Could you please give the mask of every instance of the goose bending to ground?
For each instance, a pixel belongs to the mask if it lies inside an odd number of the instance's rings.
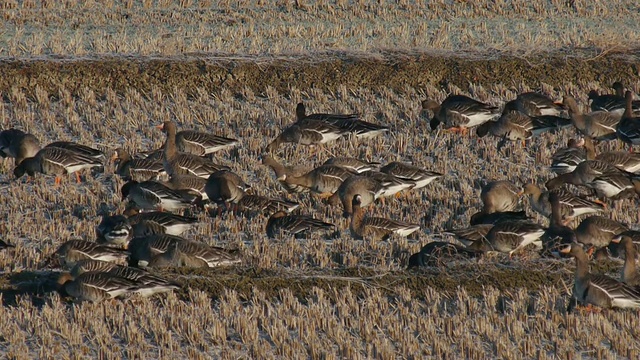
[[[118,148],[114,152],[112,159],[116,164],[116,173],[124,179],[127,180],[145,181],[150,180],[158,180],[167,174],[162,163],[161,159],[145,158],[140,159],[132,158],[129,152],[128,152],[122,148]]]
[[[552,206],[550,200],[550,194],[554,193],[558,196],[559,210],[562,216],[575,217],[587,214],[592,214],[606,210],[606,204],[598,200],[592,201],[582,197],[574,195],[567,191],[562,189],[556,189],[552,191],[543,191],[534,184],[530,183],[525,185],[524,189],[519,193],[522,195],[529,195],[529,203],[534,210],[545,217],[550,217],[552,212]]]
[[[358,240],[366,239],[375,240],[387,240],[391,235],[396,234],[405,237],[418,230],[420,226],[416,224],[410,224],[385,218],[377,217],[366,217],[364,209],[361,206],[361,195],[355,194],[352,200],[352,204],[353,212],[350,224],[350,230],[352,237]]]
[[[294,143],[302,145],[315,145],[324,144],[335,140],[341,137],[349,131],[322,120],[318,120],[311,118],[305,117],[288,126],[267,146],[266,151],[271,152],[275,151],[282,143]]]
[[[612,242],[621,244],[625,251],[625,259],[623,267],[621,274],[621,281],[640,290],[640,275],[636,269],[636,246],[633,241],[631,237],[624,235],[620,235],[612,239]]]
[[[534,244],[537,248],[542,248],[542,240],[540,239],[547,229],[536,223],[521,221],[505,221],[495,225],[487,234],[486,238],[475,242],[468,247],[471,249],[481,251],[496,251],[506,253],[511,257],[514,253],[530,244]]]
[[[575,258],[576,262],[575,278],[573,290],[572,299],[587,305],[593,305],[604,308],[640,308],[640,291],[634,287],[630,286],[604,275],[595,275],[590,273],[588,259],[587,255],[582,247],[577,244],[570,244],[560,251]]]
[[[616,138],[616,128],[621,118],[621,114],[604,111],[597,111],[586,114],[582,114],[575,99],[570,96],[564,96],[563,103],[568,109],[572,123],[579,132],[588,137],[601,141],[606,140],[612,140]]]
[[[389,130],[390,129],[386,126],[375,124],[361,120],[359,114],[328,114],[324,113],[306,114],[306,109],[304,103],[301,102],[297,104],[296,111],[296,116],[298,121],[305,119],[317,120],[326,122],[343,130],[344,132],[352,134],[359,138],[371,138],[379,135]]]
[[[541,116],[559,116],[564,109],[563,105],[553,101],[551,98],[537,92],[528,92],[517,95],[516,100],[512,100],[505,104],[505,108],[513,109],[532,117]]]
[[[487,214],[482,211],[478,212],[474,214],[470,217],[470,225],[473,226],[483,224],[489,224],[494,225],[501,222],[510,221],[517,221],[521,220],[523,221],[530,220],[530,217],[527,216],[526,211],[522,210],[523,211],[515,211],[495,212]]]
[[[238,140],[207,133],[190,130],[183,130],[177,132],[175,136],[176,142],[176,147],[179,152],[191,154],[198,156],[203,156],[236,146],[239,144]]]
[[[424,100],[422,103],[422,109],[433,111],[433,116],[430,122],[430,128],[434,131],[441,122],[445,127],[455,132],[466,132],[466,129],[480,125],[498,116],[500,112],[498,108],[478,101],[469,97],[462,95],[450,95],[440,104],[432,100]]]
[[[57,281],[58,288],[61,294],[70,296],[79,301],[99,302],[105,300],[117,298],[125,298],[131,296],[139,288],[139,284],[134,280],[112,275],[106,272],[90,272],[79,275],[76,279],[69,273],[62,273],[59,277]]]
[[[488,214],[496,212],[500,212],[515,211],[520,205],[520,198],[519,194],[520,190],[517,186],[510,182],[505,180],[501,180],[497,181],[492,181],[488,183],[482,188],[480,196],[483,204],[482,212]]]
[[[289,214],[284,211],[279,211],[270,216],[267,222],[266,229],[267,236],[270,238],[274,238],[281,231],[292,234],[297,237],[297,236],[316,231],[330,231],[335,229],[335,225],[314,218],[310,216]]]
[[[361,195],[361,201],[360,206],[366,206],[372,203],[381,196],[385,191],[385,187],[378,181],[373,178],[364,176],[356,175],[358,176],[352,176],[345,180],[334,194],[328,199],[328,203],[334,206],[342,203],[343,207],[343,215],[346,217],[353,213],[352,206],[352,201],[355,195]]]
[[[231,251],[217,247],[212,247],[202,243],[188,240],[174,241],[170,243],[164,252],[156,255],[149,261],[148,266],[152,268],[165,267],[216,267],[237,264],[242,260],[238,251]]]
[[[590,252],[594,250],[600,249],[608,246],[615,237],[629,230],[628,227],[614,220],[605,217],[593,215],[582,220],[582,221],[574,231],[576,235],[577,242],[588,247]]]
[[[416,185],[411,189],[414,190],[419,189],[424,187],[433,181],[443,176],[444,174],[424,169],[408,164],[396,161],[387,164],[380,169],[380,172],[388,174],[404,180],[413,182]]]
[[[623,151],[608,151],[596,154],[595,146],[590,138],[585,138],[584,146],[588,160],[598,160],[609,164],[625,172],[634,173],[634,174],[640,172],[640,153]]]
[[[314,169],[303,175],[297,177],[289,176],[285,174],[278,178],[279,181],[283,181],[292,186],[300,186],[308,188],[313,192],[320,195],[321,198],[327,198],[337,191],[337,190],[344,180],[353,175],[354,173],[342,167],[330,165],[323,165]]]
[[[576,166],[587,159],[586,149],[583,147],[586,143],[584,138],[577,140],[572,138],[568,142],[567,146],[558,149],[552,156],[552,163],[550,167],[550,170],[559,175],[571,172],[576,168]]]
[[[347,157],[332,157],[325,161],[322,165],[327,165],[338,166],[346,169],[352,172],[357,173],[364,173],[364,172],[377,170],[380,165],[380,162],[371,162],[355,158]]]
[[[0,156],[5,157],[11,157],[15,158],[15,165],[19,165],[24,159],[34,157],[40,149],[40,144],[38,139],[33,135],[17,129],[8,129],[0,132]]]
[[[479,137],[483,137],[489,134],[502,139],[498,146],[500,148],[505,144],[506,140],[514,141],[523,140],[527,140],[544,132],[555,131],[572,125],[570,120],[561,117],[549,115],[531,117],[517,110],[506,107],[504,111],[497,121],[488,121],[478,126],[475,134]]]
[[[128,216],[128,220],[132,226],[142,223],[146,224],[146,226],[153,224],[158,226],[151,225],[155,228],[159,227],[162,234],[176,235],[180,235],[192,228],[199,222],[197,218],[179,215],[168,212],[158,211],[140,212],[138,208],[129,206],[123,215]]]
[[[453,236],[465,246],[469,246],[475,242],[484,239],[487,235],[489,231],[493,228],[494,224],[479,224],[477,225],[473,225],[466,228],[456,229],[452,229],[444,231],[443,234],[447,234]]]
[[[68,174],[75,173],[77,182],[81,182],[78,171],[95,167],[103,167],[101,160],[68,150],[62,148],[52,147],[45,147],[37,152],[34,157],[26,158],[14,169],[14,175],[18,178],[22,177],[25,173],[32,177],[38,172],[47,175],[56,175],[55,181],[56,185],[60,184],[61,178],[60,176]]]
[[[270,155],[263,155],[262,162],[264,165],[268,166],[274,171],[276,178],[281,186],[289,193],[305,193],[311,190],[307,187],[301,186],[281,180],[287,177],[296,177],[301,176],[312,170],[304,166],[286,166],[280,163]]]
[[[200,196],[189,191],[181,190],[174,190],[161,183],[154,181],[150,181],[138,182],[133,180],[124,184],[121,189],[121,195],[123,200],[127,198],[134,203],[140,208],[146,210],[156,210],[179,211],[192,206],[202,200]]]
[[[422,247],[420,251],[410,256],[408,263],[407,269],[411,269],[416,267],[429,266],[436,266],[444,264],[456,259],[474,259],[482,256],[484,252],[471,250],[455,244],[447,242],[435,241],[429,243]]]

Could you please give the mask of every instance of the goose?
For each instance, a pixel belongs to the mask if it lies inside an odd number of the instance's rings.
[[[544,132],[558,130],[572,125],[570,120],[561,117],[549,115],[531,117],[510,107],[514,106],[508,104],[503,113],[497,121],[487,121],[476,128],[476,136],[483,137],[489,134],[502,139],[499,147],[500,149],[506,140],[514,141],[521,140],[527,140]]]
[[[240,176],[228,170],[222,170],[213,173],[209,176],[204,187],[204,191],[209,199],[219,205],[228,208],[229,203],[237,204],[238,201],[245,195],[245,191],[251,187],[244,182]]]
[[[321,198],[327,198],[337,191],[338,188],[344,180],[353,175],[354,173],[342,167],[330,165],[322,165],[305,174],[297,177],[282,174],[278,179],[279,180],[295,186],[300,186],[308,188],[313,192],[319,194]]]
[[[588,97],[591,101],[591,107],[592,111],[606,111],[621,114],[625,111],[625,86],[620,82],[616,82],[611,86],[615,90],[615,94],[606,94],[600,95],[597,90],[590,90]],[[636,111],[640,108],[640,101],[633,101],[632,106],[633,110]]]
[[[550,167],[550,170],[559,175],[571,172],[576,168],[576,166],[587,159],[586,149],[584,147],[587,141],[583,138],[577,140],[572,138],[568,142],[567,146],[558,149],[552,156],[552,163]]]
[[[608,246],[615,237],[629,230],[628,227],[614,220],[602,216],[592,215],[582,220],[582,221],[574,231],[576,235],[577,241],[579,243],[589,247],[589,252]]]
[[[512,100],[505,105],[505,108],[511,108],[532,117],[539,116],[559,116],[564,109],[564,105],[554,102],[553,100],[546,96],[537,92],[527,92],[517,95],[516,100]]]
[[[70,151],[76,153],[104,162],[106,158],[104,153],[97,149],[88,146],[73,142],[69,141],[57,141],[44,146],[49,147],[62,148]]]
[[[586,114],[581,113],[575,99],[570,96],[564,96],[563,103],[568,109],[572,123],[577,130],[584,135],[600,141],[607,140],[611,140],[616,138],[616,127],[621,118],[621,114],[604,111],[596,111]]]
[[[537,248],[542,248],[542,240],[540,239],[546,230],[540,224],[524,221],[504,221],[494,225],[488,233],[485,238],[475,242],[467,248],[479,251],[496,251],[506,253],[511,257],[514,253],[530,244],[534,244]]]
[[[567,226],[567,225],[571,218],[564,215],[566,213],[562,208],[562,195],[556,192],[551,192],[548,196],[551,210],[549,226],[541,238],[544,255],[550,255],[556,257],[563,257],[563,254],[559,251],[567,245],[578,241],[574,230]]]
[[[434,114],[430,122],[431,129],[435,130],[440,123],[444,123],[445,127],[450,129],[455,132],[466,132],[466,129],[480,125],[498,116],[500,112],[498,108],[478,101],[469,97],[462,95],[450,95],[440,104],[432,100],[424,100],[422,103],[423,110],[430,110]]]
[[[337,126],[322,120],[318,120],[311,118],[305,117],[286,127],[266,148],[266,152],[273,153],[282,143],[294,143],[302,145],[315,145],[324,144],[335,140],[343,136],[344,134],[350,132]]]
[[[175,142],[177,151],[184,153],[192,154],[198,156],[203,156],[236,146],[239,144],[238,140],[207,133],[190,130],[183,130],[177,132],[175,136],[176,141]]]
[[[633,95],[631,91],[627,91],[625,94],[625,110],[620,121],[617,125],[616,132],[617,137],[625,143],[629,145],[629,151],[632,151],[633,145],[640,145],[640,117],[633,114],[632,107]]]
[[[57,261],[58,264],[71,268],[80,260],[87,259],[99,260],[113,262],[119,262],[125,259],[127,255],[127,251],[123,249],[111,247],[92,242],[81,240],[69,240],[59,246],[57,250],[46,260],[43,266],[47,266],[53,261]]]
[[[480,195],[483,206],[482,212],[488,214],[496,212],[505,212],[517,210],[520,205],[520,198],[519,194],[520,190],[517,186],[510,182],[505,180],[500,180],[498,181],[492,181],[483,186]]]
[[[380,172],[408,181],[415,183],[411,190],[416,190],[424,187],[444,175],[441,173],[424,169],[408,164],[402,162],[394,161],[383,166],[380,170]]]
[[[576,262],[575,278],[572,297],[572,301],[576,301],[586,304],[606,308],[640,308],[640,291],[637,289],[604,275],[595,275],[590,273],[588,259],[587,255],[582,247],[577,244],[570,244],[561,250],[561,252],[575,258]]]
[[[133,231],[133,229],[129,220],[125,215],[104,215],[100,223],[97,228],[98,240],[97,242],[101,244],[106,244],[120,246],[124,246],[129,241]]]
[[[557,195],[559,203],[559,210],[562,216],[576,217],[587,214],[591,214],[600,212],[606,210],[606,204],[598,200],[592,201],[580,196],[576,196],[565,190],[561,189],[556,189],[552,191],[542,191],[536,184],[528,183],[519,194],[521,195],[529,195],[529,202],[533,210],[546,217],[550,217],[552,212],[552,206],[549,199],[552,192]]]
[[[501,222],[510,221],[517,221],[521,220],[523,221],[530,220],[525,211],[511,211],[486,213],[482,211],[478,212],[474,214],[470,217],[470,225],[472,226],[484,224],[489,224],[494,225]]]
[[[246,194],[239,199],[236,204],[239,211],[250,212],[255,212],[265,214],[273,214],[274,212],[283,211],[290,213],[299,208],[300,204],[299,203],[285,200],[275,199],[264,196],[252,194]]]
[[[588,160],[599,160],[607,163],[625,172],[634,173],[640,173],[640,153],[623,151],[607,151],[596,155],[595,146],[589,138],[586,138],[584,145]]]
[[[200,197],[203,202],[209,200],[208,196],[205,191],[206,184],[208,179],[204,179],[204,178],[193,175],[185,175],[175,174],[170,177],[168,181],[164,182],[166,186],[173,190],[177,190],[186,191],[191,193]]]
[[[407,270],[417,267],[430,266],[436,266],[444,264],[456,259],[474,259],[482,256],[483,252],[468,249],[453,243],[438,241],[434,241],[423,246],[419,252],[410,256],[408,263]]]
[[[267,221],[266,230],[267,236],[270,238],[274,238],[280,231],[292,234],[297,237],[310,232],[319,231],[329,231],[334,229],[335,225],[314,218],[310,216],[289,214],[284,211],[279,211],[272,214]]]
[[[372,162],[349,157],[333,157],[326,160],[322,165],[327,165],[338,166],[346,169],[352,172],[357,173],[363,173],[369,171],[377,170],[380,165],[380,162]]]
[[[274,171],[276,178],[281,186],[289,193],[305,193],[311,191],[308,187],[301,186],[279,179],[285,179],[287,178],[282,176],[295,177],[302,176],[311,170],[307,167],[303,166],[286,166],[280,163],[270,155],[263,155],[261,163],[269,167]]]
[[[116,173],[124,179],[127,180],[145,181],[150,180],[159,180],[167,175],[162,162],[161,159],[145,158],[140,159],[132,158],[129,152],[122,148],[117,148],[113,154],[112,159],[116,164]]]
[[[57,282],[58,288],[61,294],[70,296],[79,301],[99,302],[105,300],[117,298],[125,298],[130,296],[139,289],[139,284],[134,280],[112,275],[106,272],[90,272],[82,274],[75,278],[69,273],[60,273]]]
[[[192,228],[199,222],[197,218],[184,216],[160,211],[140,212],[138,208],[129,206],[125,211],[123,215],[128,216],[128,220],[131,225],[144,224],[148,227],[149,226],[160,229],[160,233],[171,235],[180,235]]]
[[[640,290],[640,276],[636,269],[636,246],[633,241],[631,237],[627,236],[623,234],[613,238],[612,242],[620,244],[624,248],[625,252],[625,259],[623,267],[621,274],[621,281],[628,285],[635,287],[638,290]]]
[[[192,206],[201,201],[201,197],[188,191],[182,190],[174,190],[161,183],[154,181],[149,181],[139,182],[132,180],[123,185],[121,188],[122,199],[128,199],[134,203],[140,208],[146,210],[157,210],[178,211]]]
[[[158,254],[152,257],[147,266],[152,268],[167,267],[216,267],[232,265],[240,263],[242,259],[238,251],[231,251],[217,247],[212,247],[202,243],[183,239],[183,240],[170,242],[165,251]]]
[[[5,157],[11,157],[15,158],[15,166],[19,165],[24,159],[34,157],[40,149],[40,144],[38,139],[33,135],[14,128],[0,131],[0,156]]]
[[[489,231],[493,228],[494,224],[478,224],[476,225],[472,225],[468,227],[459,229],[452,229],[444,231],[443,233],[454,236],[456,240],[460,241],[463,245],[468,246],[475,242],[485,238]]]
[[[328,204],[334,206],[342,203],[343,207],[343,216],[347,217],[353,213],[352,206],[353,197],[357,194],[361,196],[360,201],[360,206],[366,206],[378,199],[385,191],[385,187],[378,181],[371,177],[359,175],[354,175],[345,180],[334,194],[327,200]]]
[[[357,240],[367,239],[374,240],[387,240],[391,235],[396,234],[405,237],[420,229],[420,226],[416,224],[411,224],[380,217],[366,217],[364,210],[361,206],[361,195],[357,194],[353,196],[352,205],[353,212],[349,229],[353,238]]]
[[[405,179],[398,176],[392,175],[385,173],[377,171],[368,171],[358,175],[362,176],[369,177],[379,182],[383,185],[383,190],[380,196],[384,198],[398,194],[405,190],[410,190],[415,188],[416,184],[414,181]]]
[[[15,167],[14,174],[16,178],[22,177],[25,173],[32,177],[38,172],[47,175],[56,175],[55,184],[59,185],[61,181],[61,175],[75,173],[77,182],[80,183],[81,181],[78,171],[95,167],[102,167],[103,165],[100,160],[61,148],[53,147],[45,147],[37,152],[34,157],[26,158]]]
[[[296,105],[296,116],[298,121],[305,119],[309,119],[323,121],[337,127],[347,133],[350,133],[354,135],[358,138],[372,138],[388,131],[389,127],[371,123],[361,120],[358,114],[328,114],[322,113],[306,114],[306,109],[304,103],[301,102]]]
[[[163,165],[167,173],[171,176],[175,174],[189,174],[201,177],[206,178],[211,174],[217,171],[224,170],[229,170],[229,167],[216,164],[202,157],[195,155],[178,151],[176,144],[176,125],[171,121],[166,121],[158,126],[167,136],[163,152]]]

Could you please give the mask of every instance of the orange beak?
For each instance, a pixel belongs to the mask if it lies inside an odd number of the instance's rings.
[[[164,123],[162,124],[156,125],[155,127],[160,130],[163,130],[164,128]]]

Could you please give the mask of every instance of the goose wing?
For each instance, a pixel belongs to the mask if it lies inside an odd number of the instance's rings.
[[[198,149],[196,155],[204,155],[222,150],[223,149],[232,147],[238,145],[238,140],[201,132],[187,130],[177,132],[176,137],[181,140],[178,141],[178,145],[183,144],[188,144],[188,147],[194,149]],[[184,151],[187,149],[179,149],[180,151]]]

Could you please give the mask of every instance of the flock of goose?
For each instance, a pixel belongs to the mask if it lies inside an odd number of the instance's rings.
[[[469,228],[446,230],[463,245],[433,240],[409,258],[409,268],[431,264],[435,258],[476,258],[487,252],[518,253],[532,243],[545,256],[572,256],[577,264],[573,298],[581,303],[607,307],[640,307],[640,283],[635,268],[635,244],[640,241],[640,232],[599,214],[607,208],[606,201],[628,199],[640,192],[640,152],[596,152],[596,142],[619,139],[631,146],[640,144],[640,105],[621,83],[614,83],[615,94],[589,93],[592,112],[581,114],[574,98],[566,95],[560,104],[538,92],[523,93],[500,109],[463,95],[449,95],[441,104],[429,99],[422,102],[423,109],[431,114],[430,126],[433,130],[442,124],[449,131],[465,133],[472,127],[478,137],[490,135],[500,138],[499,148],[509,141],[525,141],[540,133],[574,126],[583,138],[571,140],[553,155],[551,170],[559,175],[545,183],[546,191],[535,184],[516,184],[503,180],[489,182],[481,191],[482,210],[472,216]],[[155,275],[150,269],[162,267],[213,267],[240,263],[242,258],[238,251],[209,246],[180,236],[197,223],[198,219],[183,215],[183,210],[202,211],[217,217],[225,211],[268,215],[265,232],[270,239],[286,233],[298,237],[310,232],[334,232],[337,228],[332,223],[306,215],[297,202],[251,194],[251,186],[229,168],[211,161],[213,153],[239,145],[237,140],[190,130],[178,131],[175,123],[167,121],[157,127],[166,134],[166,141],[160,149],[131,154],[123,149],[114,150],[115,172],[127,181],[121,188],[122,199],[128,201],[124,214],[105,215],[97,229],[98,241],[71,240],[62,244],[46,263],[65,268],[57,280],[59,291],[80,300],[97,301],[137,294],[143,297],[180,288],[179,284]],[[357,114],[308,114],[301,102],[296,109],[297,119],[267,145],[261,163],[271,168],[283,190],[296,196],[318,196],[328,206],[341,206],[345,217],[350,218],[349,231],[354,239],[370,241],[386,240],[393,236],[407,236],[419,230],[421,226],[387,218],[367,216],[365,208],[374,202],[422,188],[444,175],[437,172],[401,162],[382,164],[349,157],[333,157],[315,169],[282,164],[273,155],[283,143],[318,146],[346,136],[354,136],[365,141],[388,131],[388,127],[363,121]],[[42,148],[36,136],[15,129],[0,132],[0,155],[15,158],[14,176],[42,174],[56,176],[55,183],[61,184],[62,176],[73,173],[80,184],[82,170],[104,171],[106,157],[100,150],[72,142],[54,142]],[[589,273],[589,256],[600,257],[622,253],[626,255],[621,280]],[[528,195],[531,209],[550,219],[547,227],[537,223],[522,210],[521,199]],[[586,187],[588,194],[573,194],[564,184]],[[569,226],[575,218],[587,215],[574,230]],[[12,245],[0,242],[0,249]]]

